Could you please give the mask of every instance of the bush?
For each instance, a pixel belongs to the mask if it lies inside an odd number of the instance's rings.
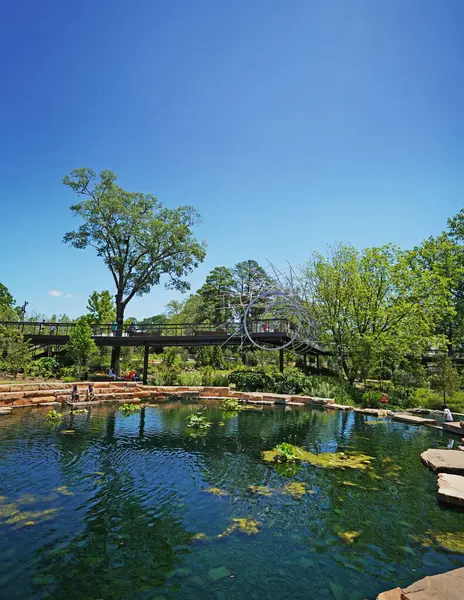
[[[214,375],[213,382],[213,386],[224,387],[228,387],[229,383],[229,373],[227,372],[215,372]]]
[[[229,375],[229,383],[235,385],[237,390],[250,392],[261,391],[266,391],[270,392],[274,391],[274,377],[271,375],[263,371],[256,371],[245,369],[241,369],[231,372]]]
[[[214,371],[212,367],[210,366],[206,366],[200,370],[201,372],[201,385],[204,386],[212,386],[214,381]]]
[[[185,386],[202,386],[202,380],[201,373],[197,371],[191,371],[187,372],[180,373],[178,379],[180,385]]]
[[[28,374],[33,377],[37,377],[48,378],[55,377],[57,373],[59,365],[56,359],[52,357],[43,357],[34,361],[29,365],[27,370]]]
[[[367,391],[363,393],[361,402],[363,407],[368,408],[380,408],[380,402],[381,392],[372,390],[371,391]]]

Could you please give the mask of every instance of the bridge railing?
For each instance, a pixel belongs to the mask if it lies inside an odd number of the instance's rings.
[[[215,334],[220,335],[239,336],[245,334],[244,324],[238,321],[228,323],[218,326],[203,323],[199,324],[191,323],[174,324],[170,323],[145,323],[141,324],[135,323],[119,326],[115,323],[100,324],[95,322],[89,324],[95,337],[130,336],[150,335],[155,336],[174,336],[178,337]],[[17,322],[0,322],[2,326],[18,329],[26,336],[68,336],[76,323],[48,322],[44,321],[40,322]],[[291,332],[291,326],[286,320],[278,319],[247,321],[247,329],[249,333],[280,333],[287,334]]]

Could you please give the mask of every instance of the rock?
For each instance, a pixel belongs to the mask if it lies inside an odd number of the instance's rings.
[[[209,570],[208,575],[208,579],[213,582],[215,582],[221,579],[223,579],[230,576],[230,572],[225,566],[221,566],[221,567],[214,568]]]
[[[403,413],[393,413],[392,417],[393,420],[412,424],[417,425],[437,425],[437,421],[433,419],[427,419],[416,416]]]
[[[176,578],[184,578],[188,577],[191,573],[191,569],[186,567],[182,567],[177,569],[171,574],[171,577]]]
[[[402,600],[402,593],[400,588],[396,588],[382,593],[378,596],[377,595],[377,600]]]
[[[194,578],[189,579],[188,584],[194,587],[199,589],[203,589],[206,587],[206,583],[198,576],[192,577]]]
[[[464,455],[460,450],[438,449],[429,449],[421,454],[421,459],[424,464],[434,472],[443,473],[450,473],[460,475],[464,475]]]
[[[7,415],[11,413],[12,412],[12,408],[10,407],[0,407],[0,415]]]
[[[464,476],[445,473],[439,473],[438,478],[438,497],[439,501],[448,503],[463,507],[464,507]]]
[[[378,596],[376,600],[462,600],[462,591],[464,588],[464,568],[460,568],[445,573],[421,579],[405,589],[396,588],[383,593]]]
[[[343,600],[343,588],[339,585],[332,582],[329,582],[329,587],[333,596],[334,600]]]

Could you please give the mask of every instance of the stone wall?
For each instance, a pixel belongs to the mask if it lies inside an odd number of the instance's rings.
[[[312,405],[323,406],[333,404],[335,400],[303,396],[296,396],[280,394],[258,393],[243,392],[231,390],[227,387],[179,386],[145,386],[137,382],[94,382],[95,402],[131,401],[136,402],[146,398],[161,401],[173,398],[235,398],[240,402],[258,404],[305,405]],[[86,400],[88,382],[64,383],[37,383],[0,385],[0,407],[12,407],[49,405],[63,402],[71,399],[71,392],[74,385],[78,385],[81,402]]]

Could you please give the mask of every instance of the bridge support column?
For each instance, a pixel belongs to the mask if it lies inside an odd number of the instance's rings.
[[[284,371],[284,351],[285,350],[281,349],[279,351],[279,368],[281,373],[285,372]]]
[[[149,349],[150,349],[149,345],[145,344],[144,347],[144,352],[143,373],[143,384],[146,385],[148,381],[148,367]]]
[[[318,353],[316,356],[316,367],[319,372],[320,366],[320,356]]]

